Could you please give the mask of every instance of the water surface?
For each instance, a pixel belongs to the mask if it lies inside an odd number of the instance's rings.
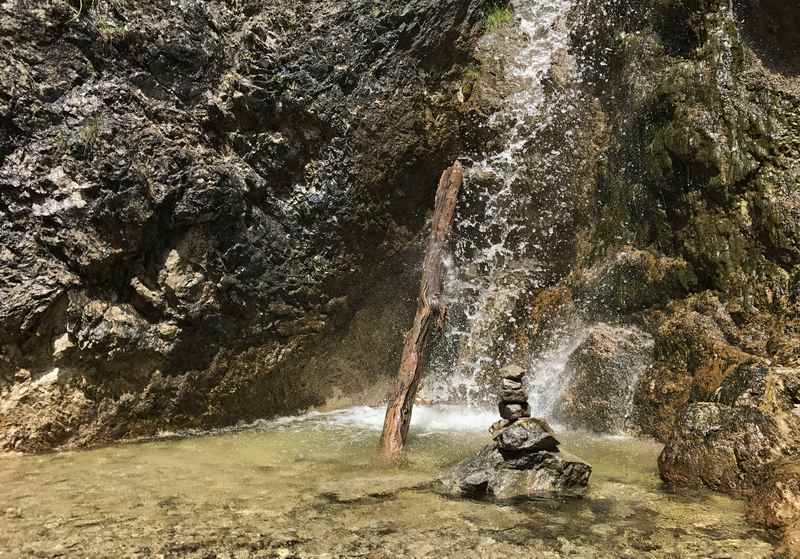
[[[441,469],[469,455],[489,440],[483,429],[494,417],[490,411],[423,407],[415,410],[415,423],[405,462],[390,468],[374,460],[383,410],[366,407],[259,423],[240,430],[114,446],[98,450],[0,459],[0,521],[0,557],[623,557],[769,557],[768,535],[745,524],[742,503],[711,493],[675,494],[663,490],[655,466],[660,447],[653,442],[626,438],[600,438],[574,433],[562,434],[562,447],[588,460],[594,467],[589,495],[584,500],[530,502],[505,505],[440,497],[429,486]]]

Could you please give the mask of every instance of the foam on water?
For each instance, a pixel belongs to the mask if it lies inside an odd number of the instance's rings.
[[[485,408],[448,405],[415,405],[411,424],[416,435],[438,432],[482,433],[486,431],[487,427],[497,419],[495,411]],[[254,426],[264,428],[289,426],[304,423],[308,423],[331,427],[344,426],[376,431],[381,431],[386,410],[382,407],[356,406],[350,408],[328,412],[311,412],[298,416],[292,416],[257,422]]]

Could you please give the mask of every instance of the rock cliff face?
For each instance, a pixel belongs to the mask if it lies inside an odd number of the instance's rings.
[[[752,517],[773,525],[796,523],[796,515],[785,512],[797,504],[795,471],[781,465],[800,461],[800,404],[795,393],[800,359],[800,99],[796,21],[800,8],[780,1],[652,0],[648,1],[584,0],[576,7],[575,55],[583,71],[583,86],[599,99],[598,113],[607,126],[597,140],[604,153],[591,194],[592,218],[578,239],[572,274],[555,286],[535,295],[533,309],[541,302],[556,301],[556,316],[575,316],[590,322],[602,321],[642,329],[653,337],[652,361],[639,378],[634,399],[637,428],[667,443],[660,462],[663,479],[675,484],[702,485],[737,495],[774,495],[754,500]],[[534,332],[553,316],[532,314]],[[796,546],[796,528],[787,530],[787,546]]]
[[[553,200],[541,196],[534,181],[515,180],[514,187],[544,203],[524,205],[529,225],[557,220],[556,243],[532,232],[526,242],[546,249],[531,256],[554,273],[529,285],[493,338],[510,341],[492,359],[534,363],[568,336],[582,341],[567,360],[565,390],[554,414],[568,424],[604,431],[617,428],[608,415],[608,395],[634,384],[631,415],[626,426],[666,443],[661,475],[670,483],[707,486],[738,495],[770,494],[752,518],[790,518],[782,511],[797,501],[789,471],[779,465],[799,461],[800,403],[791,395],[734,396],[759,392],[745,383],[795,385],[800,357],[800,81],[798,70],[798,7],[785,2],[709,0],[579,0],[571,10],[572,48],[551,71],[546,101],[559,107],[524,151],[525,170],[549,172]],[[474,86],[473,99],[494,85],[487,77]],[[562,71],[572,60],[577,72]],[[635,355],[635,366],[625,365]]]
[[[422,226],[440,168],[462,150],[462,114],[451,87],[454,66],[466,60],[485,17],[482,0],[389,2],[359,1],[200,2],[66,1],[0,3],[0,448],[24,451],[91,444],[168,429],[214,426],[288,411],[366,389],[389,372],[416,280],[403,276],[410,241]]]

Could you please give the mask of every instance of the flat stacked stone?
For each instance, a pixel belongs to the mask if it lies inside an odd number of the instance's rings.
[[[510,365],[500,370],[502,376],[499,409],[502,419],[491,426],[489,430],[493,437],[493,442],[482,449],[478,455],[459,464],[447,471],[439,480],[442,491],[449,495],[463,497],[489,497],[500,500],[520,498],[553,498],[569,496],[578,497],[585,494],[592,467],[576,457],[559,450],[559,442],[550,426],[543,419],[531,418],[524,383],[525,369],[515,365]]]
[[[521,418],[530,417],[530,410],[523,381],[526,372],[523,368],[516,365],[509,365],[500,370],[502,376],[499,409],[500,416],[511,423]]]

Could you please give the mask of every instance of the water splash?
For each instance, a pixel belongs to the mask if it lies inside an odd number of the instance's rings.
[[[443,341],[434,353],[426,397],[433,400],[481,403],[488,396],[480,376],[489,368],[502,366],[517,348],[514,339],[505,339],[504,327],[515,320],[513,313],[521,296],[540,286],[538,278],[544,268],[535,256],[542,251],[534,239],[554,234],[552,228],[534,233],[528,209],[537,204],[528,190],[517,187],[520,181],[530,180],[531,170],[523,159],[537,135],[563,111],[558,102],[547,102],[545,83],[557,56],[566,51],[569,39],[566,17],[573,0],[512,0],[517,26],[498,35],[483,38],[493,55],[501,57],[509,92],[503,101],[503,107],[490,118],[489,126],[502,135],[502,149],[480,155],[466,173],[463,197],[456,219],[456,246],[454,258],[446,263],[445,290],[450,311],[448,326]],[[545,189],[558,182],[557,176],[546,177]]]
[[[585,340],[587,336],[585,328],[580,324],[573,324],[566,334],[557,338],[554,343],[531,363],[528,376],[529,400],[531,411],[534,416],[553,420],[556,406],[571,380],[566,373],[567,365],[570,356]]]
[[[440,432],[451,432],[484,433],[488,425],[496,420],[494,411],[475,407],[465,408],[460,406],[444,405],[431,406],[419,405],[414,408],[411,425],[416,436],[427,433]],[[325,416],[326,421],[333,425],[346,425],[363,427],[376,431],[380,431],[383,425],[385,409],[365,406],[359,406],[330,413]]]

